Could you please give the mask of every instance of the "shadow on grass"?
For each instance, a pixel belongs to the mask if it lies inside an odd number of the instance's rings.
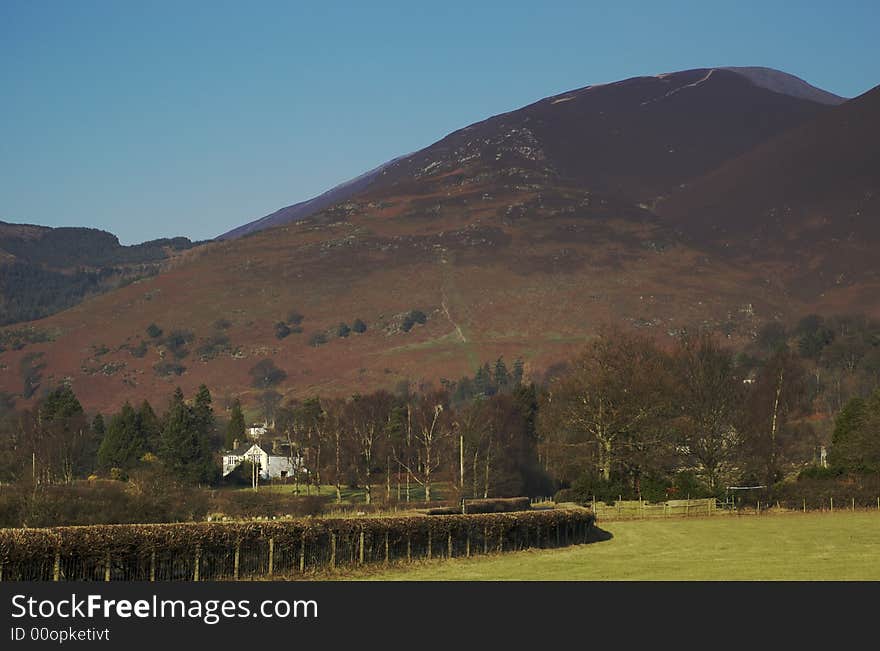
[[[612,533],[594,525],[590,530],[587,536],[587,544],[599,542],[604,542],[610,540],[614,537]]]

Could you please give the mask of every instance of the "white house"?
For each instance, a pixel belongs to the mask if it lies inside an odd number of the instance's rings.
[[[258,442],[261,438],[267,434],[268,430],[267,425],[255,424],[247,428],[247,436],[252,440]]]
[[[302,472],[302,458],[298,455],[293,454],[283,455],[267,453],[258,443],[246,444],[235,450],[226,452],[223,456],[223,468],[222,473],[224,477],[234,471],[245,459],[257,467],[260,478],[264,480],[269,479],[290,477],[296,472]]]

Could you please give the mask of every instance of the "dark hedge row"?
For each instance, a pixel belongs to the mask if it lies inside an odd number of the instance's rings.
[[[156,524],[152,525],[104,525],[39,529],[0,529],[0,580],[220,580],[273,575],[286,576],[350,566],[510,551],[534,547],[552,547],[587,542],[593,530],[594,518],[587,510],[550,510],[546,511],[424,517],[340,518],[310,518],[281,522]]]

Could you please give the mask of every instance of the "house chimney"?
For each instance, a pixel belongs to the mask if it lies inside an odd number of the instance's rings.
[[[238,449],[239,445],[239,440],[238,438],[234,438],[233,443],[233,450],[234,450]]]

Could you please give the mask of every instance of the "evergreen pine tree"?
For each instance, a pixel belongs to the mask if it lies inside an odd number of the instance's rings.
[[[244,415],[241,406],[240,400],[236,399],[233,404],[232,408],[231,417],[226,429],[225,444],[226,449],[230,450],[234,449],[236,440],[240,444],[245,442],[245,437],[246,427]]]
[[[204,431],[206,409],[205,396],[197,400],[197,407],[190,407],[184,402],[182,391],[178,388],[173,395],[163,427],[161,437],[160,456],[166,467],[176,478],[187,483],[210,483],[216,479],[217,469],[212,459],[207,437]]]
[[[106,430],[105,422],[103,417],[101,413],[98,413],[94,418],[91,426],[92,432],[97,439],[100,441],[105,434]]]
[[[480,367],[475,374],[473,383],[476,396],[484,396],[488,395],[491,381],[491,378],[486,367]]]
[[[147,444],[147,450],[153,453],[158,453],[160,444],[161,424],[157,416],[148,401],[144,399],[137,414],[139,426],[143,434]]]
[[[199,389],[195,398],[193,408],[195,417],[201,434],[209,441],[213,438],[216,429],[215,418],[212,406],[212,398],[206,385],[202,384]]]
[[[521,386],[524,374],[524,364],[522,358],[517,358],[514,363],[513,371],[512,376],[512,382],[514,386]]]
[[[510,384],[510,375],[502,357],[499,357],[496,362],[495,366],[494,375],[495,384],[499,392],[504,392]]]
[[[72,416],[83,413],[83,408],[72,390],[69,386],[63,385],[48,393],[45,398],[41,401],[40,408],[41,417],[46,420],[58,420],[71,418]]]
[[[106,469],[116,467],[125,469],[133,467],[145,452],[147,443],[143,432],[139,426],[137,414],[130,404],[126,402],[119,413],[112,417],[97,453],[98,465]]]

